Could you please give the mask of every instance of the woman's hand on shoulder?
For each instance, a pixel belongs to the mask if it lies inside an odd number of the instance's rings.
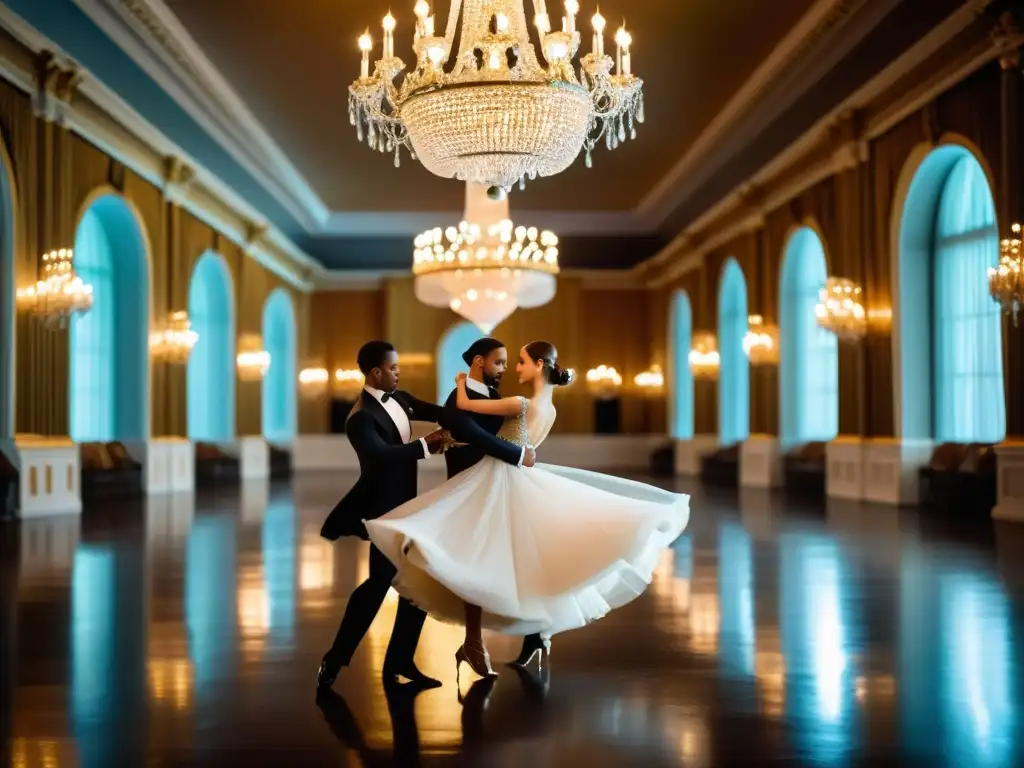
[[[461,371],[456,374],[455,379],[455,383],[457,387],[465,386],[467,379],[467,374]]]

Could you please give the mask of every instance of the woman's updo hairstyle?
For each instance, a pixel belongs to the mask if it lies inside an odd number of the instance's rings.
[[[569,368],[563,369],[558,363],[558,353],[554,345],[547,341],[539,340],[528,343],[525,348],[527,355],[535,362],[541,362],[543,366],[543,371],[548,383],[557,386],[567,386],[575,379],[575,371]]]

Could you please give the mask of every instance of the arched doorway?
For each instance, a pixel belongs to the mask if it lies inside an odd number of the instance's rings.
[[[460,322],[450,327],[439,340],[435,356],[437,381],[437,402],[443,404],[455,386],[455,375],[461,371],[467,371],[468,368],[462,358],[462,354],[478,339],[482,336],[481,331],[474,324],[467,322]]]
[[[232,441],[235,436],[235,340],[233,286],[230,270],[223,257],[213,251],[206,251],[194,266],[189,288],[188,309],[191,324],[198,337],[187,365],[187,429],[189,438],[196,441],[215,442]]]
[[[74,267],[81,280],[93,286],[93,306],[89,311],[75,316],[70,325],[70,437],[77,442],[128,440],[146,440],[149,433],[149,359],[148,350],[150,289],[146,240],[135,215],[123,198],[113,193],[100,196],[87,208],[78,225],[74,248]]]
[[[838,338],[817,326],[815,309],[828,276],[826,255],[822,241],[813,229],[804,226],[791,235],[785,251],[780,279],[780,380],[781,440],[784,448],[808,442],[833,440],[838,432]]]
[[[747,291],[744,275],[741,268],[735,259],[729,258],[724,267],[721,275],[718,303],[719,344],[720,362],[718,409],[719,439],[721,445],[732,445],[745,441],[749,435],[749,361],[743,347],[744,338],[748,330],[748,314]]]
[[[1000,309],[988,295],[987,268],[997,266],[999,256],[998,233],[994,202],[988,179],[978,159],[963,146],[945,145],[930,152],[914,173],[900,218],[896,282],[898,297],[895,310],[898,333],[898,429],[902,439],[932,439],[938,442],[999,442],[1005,437],[1006,423]]]
[[[669,427],[671,438],[686,440],[692,438],[694,433],[694,383],[688,357],[692,346],[692,309],[688,294],[680,289],[673,295],[670,316],[668,343],[668,353],[671,394],[670,399]]]
[[[296,325],[291,297],[286,290],[279,288],[271,293],[264,306],[262,321],[262,332],[265,347],[270,356],[270,367],[263,379],[262,388],[262,428],[265,439],[275,443],[291,443],[295,436],[297,403],[296,398]]]
[[[15,227],[14,212],[15,190],[8,155],[0,143],[0,387],[3,393],[0,397],[0,441],[11,440],[15,432],[15,332],[16,325],[15,304],[15,268],[14,261]]]

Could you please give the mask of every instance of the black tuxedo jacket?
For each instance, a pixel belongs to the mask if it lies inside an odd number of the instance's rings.
[[[509,463],[518,465],[522,457],[522,448],[495,437],[504,422],[504,417],[499,415],[479,414],[457,410],[457,390],[453,390],[445,404],[445,411],[455,411],[463,416],[456,428],[450,428],[454,438],[469,445],[448,450],[445,454],[447,474],[450,478],[477,464],[486,455],[491,455]],[[467,394],[470,399],[488,399],[488,396],[479,393],[467,387]],[[495,390],[489,388],[489,399],[495,400],[501,397]],[[499,444],[494,449],[501,449],[500,455],[492,451],[493,443]]]

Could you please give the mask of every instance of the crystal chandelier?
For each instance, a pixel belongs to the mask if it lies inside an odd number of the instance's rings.
[[[169,314],[165,329],[151,333],[149,343],[151,354],[154,359],[175,365],[182,365],[186,363],[198,339],[198,334],[191,329],[188,313],[184,311],[179,311]]]
[[[849,279],[830,277],[820,293],[820,300],[815,309],[817,325],[844,341],[857,341],[863,338],[867,331],[867,323],[865,311],[861,301],[861,288]]]
[[[263,348],[260,336],[256,334],[244,334],[239,341],[239,351],[236,358],[238,375],[241,380],[247,382],[260,381],[269,369],[271,365],[271,354]]]
[[[660,366],[656,365],[652,365],[649,369],[638,374],[634,378],[634,385],[644,393],[655,394],[661,391],[664,386],[664,375]]]
[[[430,306],[448,307],[479,327],[486,335],[517,309],[543,306],[555,296],[558,270],[558,239],[553,233],[514,225],[508,217],[508,198],[490,199],[483,186],[467,184],[465,218],[457,227],[452,226],[443,231],[439,227],[420,234],[415,240],[413,272],[417,299]]]
[[[692,349],[689,354],[689,361],[693,377],[711,380],[717,379],[720,366],[720,355],[717,349],[717,338],[713,333],[707,332],[694,333]]]
[[[314,366],[302,369],[298,375],[300,395],[305,398],[316,399],[324,396],[327,392],[330,380],[330,373],[325,367],[313,365]]]
[[[1018,325],[1018,314],[1024,303],[1024,255],[1022,251],[1021,226],[1018,222],[1011,226],[1011,236],[1002,240],[1000,244],[1000,260],[997,268],[989,268],[988,273],[989,290],[994,301],[1000,305],[1004,313],[1012,315],[1014,326]]]
[[[593,148],[602,140],[610,150],[635,133],[635,124],[644,122],[642,81],[631,73],[631,37],[623,25],[615,35],[617,49],[615,61],[604,50],[605,19],[597,12],[593,18],[593,50],[580,59],[578,76],[573,61],[581,43],[575,20],[580,9],[577,0],[565,0],[561,31],[552,31],[544,0],[534,0],[534,22],[541,45],[543,64],[530,38],[523,0],[452,0],[444,36],[437,36],[427,0],[419,0],[413,9],[417,18],[414,40],[415,68],[395,83],[407,66],[394,52],[395,19],[389,13],[383,20],[383,54],[370,75],[369,65],[373,42],[368,32],[358,39],[362,56],[360,77],[349,87],[349,114],[360,141],[383,153],[392,153],[397,167],[403,146],[433,174],[508,191],[516,182],[562,173],[584,149],[588,168]],[[457,56],[452,60],[457,29],[459,33]]]
[[[43,275],[34,285],[17,290],[16,301],[19,308],[42,319],[46,326],[52,328],[65,328],[72,316],[89,310],[93,303],[93,289],[74,273],[72,249],[58,249],[42,255]]]
[[[587,387],[590,392],[600,399],[611,399],[616,395],[622,384],[622,375],[614,368],[603,364],[587,371],[586,377]]]
[[[773,325],[766,325],[762,316],[758,315],[749,315],[748,320],[749,329],[743,340],[743,348],[752,365],[766,365],[778,363],[778,328]]]

